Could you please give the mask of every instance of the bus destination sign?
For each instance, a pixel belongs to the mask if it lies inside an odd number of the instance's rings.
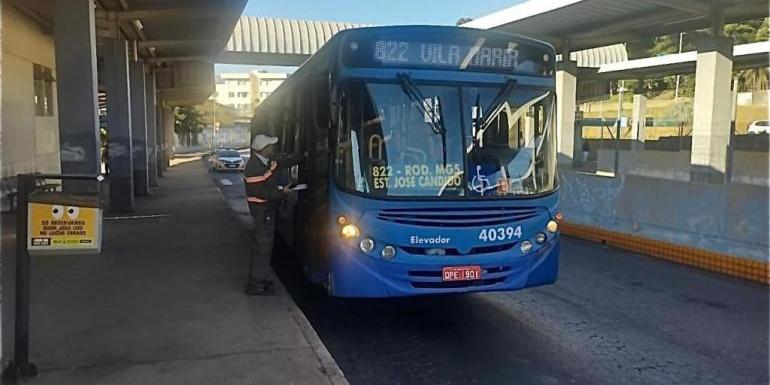
[[[478,36],[463,36],[459,39],[425,39],[416,40],[403,36],[377,36],[372,39],[348,41],[345,59],[348,65],[362,67],[392,67],[438,69],[544,76],[551,76],[554,60],[552,50],[525,42],[520,42],[514,39],[502,39],[497,37]]]
[[[464,69],[469,67],[494,69],[515,70],[519,65],[519,51],[514,43],[509,43],[508,47],[483,47],[484,38],[480,38],[479,43],[473,46],[467,46],[451,44],[413,42],[389,40],[375,40],[374,59],[384,64],[407,64],[415,62],[430,66],[449,66]]]

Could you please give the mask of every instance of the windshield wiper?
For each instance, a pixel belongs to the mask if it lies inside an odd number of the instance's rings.
[[[437,97],[438,106],[436,107],[431,103],[429,110],[425,105],[426,99],[417,86],[407,74],[403,73],[398,73],[397,77],[403,91],[424,115],[428,118],[428,123],[433,133],[441,135],[442,143],[443,165],[446,166],[447,162],[446,135],[446,129],[444,125],[443,116],[441,109],[441,99]]]
[[[517,80],[509,78],[502,89],[497,93],[488,107],[486,114],[482,114],[479,109],[477,121],[478,123],[476,126],[477,130],[481,130],[485,128],[487,124],[491,121],[493,116],[495,116],[497,111],[505,101],[508,95],[517,85]],[[478,96],[476,101],[477,107],[479,102]]]

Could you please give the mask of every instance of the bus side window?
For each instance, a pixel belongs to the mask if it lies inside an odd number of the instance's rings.
[[[330,93],[328,79],[328,75],[315,77],[311,85],[306,93],[308,103],[305,111],[307,114],[307,128],[312,127],[313,134],[308,137],[309,140],[307,149],[314,160],[312,163],[313,177],[318,181],[314,183],[321,191],[326,192],[324,187],[327,182],[329,163],[330,118]]]
[[[282,152],[291,154],[294,150],[295,128],[295,115],[294,107],[295,101],[292,94],[285,97],[285,104],[282,105],[282,115],[283,117],[281,134],[279,138],[281,145]]]
[[[313,94],[314,98],[313,102],[314,108],[313,107],[316,127],[324,129],[330,127],[330,105],[329,82],[328,76],[320,76],[313,79]]]

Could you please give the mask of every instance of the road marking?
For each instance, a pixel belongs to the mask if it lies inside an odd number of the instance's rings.
[[[229,179],[223,178],[220,180],[221,185],[226,186],[232,186],[233,184]]]
[[[152,215],[148,215],[126,216],[106,217],[103,219],[108,220],[114,220],[133,219],[142,219],[161,218],[168,217],[168,215],[164,214],[154,214]]]

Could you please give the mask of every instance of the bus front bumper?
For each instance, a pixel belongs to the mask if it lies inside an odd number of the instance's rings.
[[[500,253],[483,256],[461,257],[447,257],[446,263],[432,264],[400,263],[397,256],[392,262],[371,257],[352,247],[340,247],[334,255],[329,282],[331,295],[341,297],[394,297],[494,291],[508,291],[554,283],[558,275],[559,241],[558,237],[527,255],[513,257]],[[442,268],[449,266],[467,266],[478,265],[483,270],[479,280],[446,282],[442,281]]]

